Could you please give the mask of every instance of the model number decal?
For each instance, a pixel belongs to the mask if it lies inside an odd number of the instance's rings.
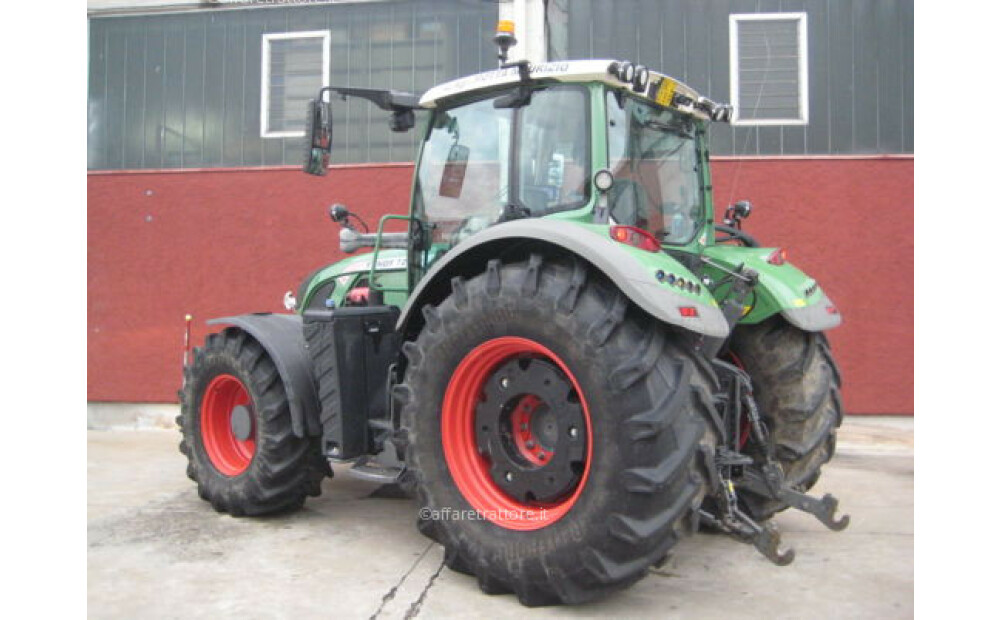
[[[393,257],[391,258],[384,258],[378,259],[376,266],[376,271],[386,271],[407,269],[407,259],[403,257]],[[342,273],[346,274],[366,271],[370,271],[372,263],[370,259],[353,264],[346,268]]]

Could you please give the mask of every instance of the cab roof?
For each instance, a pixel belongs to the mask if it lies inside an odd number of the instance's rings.
[[[718,117],[729,106],[721,106],[700,95],[691,87],[666,75],[650,70],[645,85],[637,81],[627,82],[619,78],[619,68],[628,61],[599,60],[573,60],[542,63],[530,65],[529,74],[532,80],[550,80],[560,82],[602,82],[614,88],[627,89],[658,104],[678,110],[704,120],[728,120],[728,114],[723,118]],[[515,65],[462,77],[433,87],[424,93],[419,100],[420,107],[432,109],[453,98],[506,85],[519,84],[521,68]]]

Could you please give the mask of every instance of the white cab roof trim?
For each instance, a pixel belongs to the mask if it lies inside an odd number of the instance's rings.
[[[607,70],[614,60],[580,60],[549,62],[531,65],[531,78],[536,79],[552,79],[557,81],[574,82],[600,81],[614,87],[630,86],[613,75]],[[462,94],[504,85],[512,85],[519,82],[519,67],[510,67],[480,73],[456,79],[433,87],[424,93],[420,99],[420,106],[424,108],[435,108],[441,100]],[[680,82],[656,72],[650,70],[650,78],[645,91],[637,93],[652,98],[656,95],[655,90],[663,79],[669,79],[676,83],[675,92],[686,95],[695,102],[701,97],[695,90]],[[676,108],[704,119],[708,117],[702,111],[688,106]]]

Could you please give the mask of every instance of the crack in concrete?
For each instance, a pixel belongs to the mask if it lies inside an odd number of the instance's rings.
[[[404,620],[410,620],[414,618],[418,615],[426,597],[430,589],[442,571],[445,565],[445,561],[443,558],[438,568],[428,581],[418,598],[411,605],[404,617]]]
[[[369,618],[369,620],[375,620],[381,613],[387,604],[394,599],[400,587],[420,563],[434,545],[431,541],[409,568],[395,584],[383,595],[381,603],[375,612]]]
[[[660,576],[660,577],[671,578],[678,577],[679,575],[675,573],[670,572],[651,568],[648,571],[650,574]]]

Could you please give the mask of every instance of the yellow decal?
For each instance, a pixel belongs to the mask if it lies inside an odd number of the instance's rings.
[[[804,307],[806,304],[805,300],[800,298],[798,298],[793,300],[793,305],[797,307]]]
[[[662,106],[670,106],[672,102],[673,97],[676,86],[676,82],[665,77],[660,83],[655,99],[658,104]]]

